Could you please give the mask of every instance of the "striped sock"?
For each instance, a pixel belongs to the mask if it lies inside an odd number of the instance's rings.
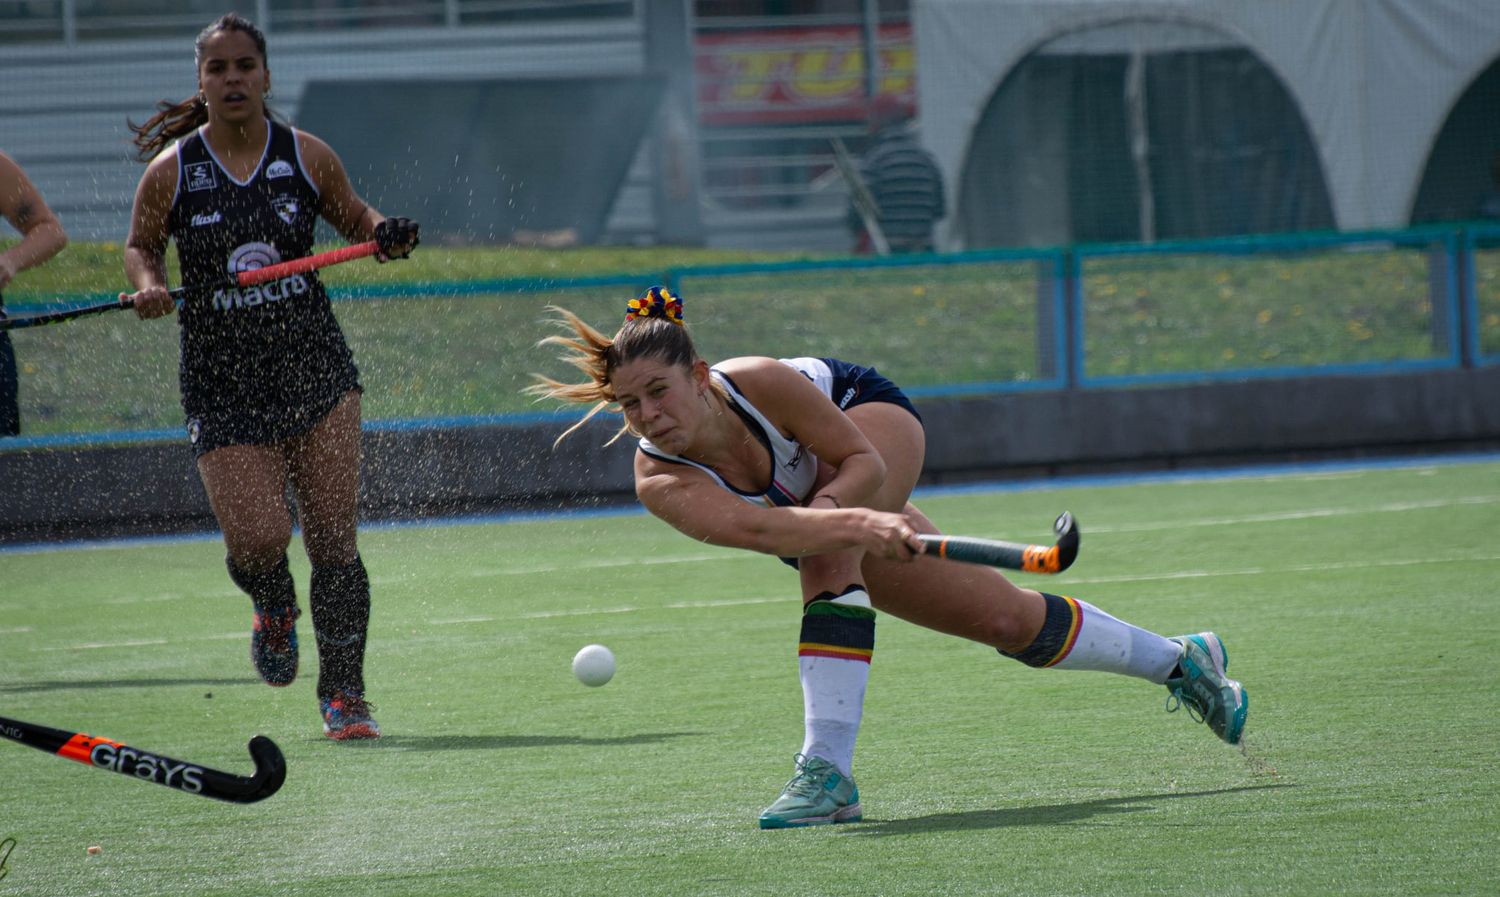
[[[1042,628],[1031,646],[1018,653],[999,652],[1031,666],[1111,672],[1145,679],[1158,684],[1163,683],[1176,664],[1181,651],[1180,645],[1164,637],[1124,622],[1088,603],[1068,597],[1042,593],[1046,606],[1046,615]]]
[[[852,585],[839,595],[828,592],[820,594],[804,608],[799,649],[799,669],[804,695],[805,739],[801,754],[821,757],[833,763],[844,775],[851,775],[854,749],[860,722],[874,644],[875,614],[864,587]]]

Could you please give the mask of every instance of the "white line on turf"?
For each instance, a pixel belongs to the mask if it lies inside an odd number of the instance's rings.
[[[545,619],[563,617],[594,615],[635,613],[642,608],[625,606],[627,607],[588,609],[572,609],[560,611],[545,611],[523,613],[516,616],[520,619]]]
[[[625,567],[663,565],[733,559],[741,557],[743,553],[728,549],[721,553],[702,553],[687,555],[672,555],[650,558],[622,558],[587,560],[570,560],[565,564],[537,564],[526,566],[489,567],[475,568],[466,572],[466,576],[476,578],[499,576],[555,573],[560,570],[603,569]]]
[[[1500,502],[1500,494],[1420,502],[1399,502],[1367,507],[1322,508],[1233,517],[1188,519],[1108,526],[1084,527],[1084,535],[1147,532],[1242,524],[1264,523],[1377,513],[1394,513],[1466,505],[1476,505]],[[466,578],[483,578],[516,575],[546,574],[584,569],[596,569],[668,564],[711,562],[738,559],[758,559],[754,553],[726,551],[721,553],[705,553],[641,559],[613,559],[508,567],[488,567],[469,570],[457,575]]]
[[[1269,568],[1249,568],[1237,570],[1202,571],[1182,571],[1178,572],[1080,578],[1069,578],[1065,581],[1070,585],[1083,584],[1087,585],[1131,582],[1260,575],[1290,573],[1313,573],[1352,569],[1365,569],[1375,567],[1405,567],[1438,564],[1467,563],[1489,563],[1500,561],[1499,555],[1447,558],[1427,558],[1378,561],[1336,562],[1317,564],[1291,565]]]
[[[737,600],[682,602],[671,603],[664,606],[671,609],[699,609],[779,603],[784,603],[795,599],[795,595],[789,594],[785,596]]]
[[[168,639],[144,639],[140,640],[127,640],[116,642],[102,642],[86,643],[68,646],[63,646],[41,649],[47,651],[69,651],[123,648],[164,645],[169,644]]]
[[[776,603],[785,603],[792,600],[793,596],[715,601],[674,602],[661,606],[667,609],[705,609],[736,606],[745,606]],[[632,613],[648,609],[639,607],[594,608],[572,609],[563,611],[531,612],[516,615],[517,619],[544,619],[564,617]],[[472,617],[428,620],[428,625],[437,626],[495,622],[502,618],[491,616]]]
[[[61,646],[43,647],[38,650],[54,652],[111,649],[161,645],[200,641],[219,641],[248,640],[250,634],[246,631],[199,636],[184,636],[171,639],[127,640],[112,642],[92,642]],[[17,631],[33,631],[28,627]],[[0,630],[0,634],[4,634],[5,630]]]
[[[1438,564],[1500,562],[1500,555],[1441,557],[1294,565],[1272,568],[1246,568],[1237,570],[1160,572],[1148,574],[1058,579],[1070,586],[1083,585],[1296,573],[1312,573],[1371,567],[1409,567]],[[427,625],[440,626],[496,622],[502,619],[523,619],[536,620],[566,617],[627,614],[651,609],[626,605],[622,607],[522,613],[510,618],[487,616],[429,620]],[[45,651],[77,651],[164,645],[169,643],[209,640],[241,640],[247,638],[247,632],[237,632],[174,639],[130,640],[115,642],[97,642],[39,649]],[[663,605],[664,609],[685,610],[784,603],[791,599],[787,595],[760,598],[673,602]],[[30,633],[33,627],[0,628],[0,635]]]
[[[1190,520],[1183,519],[1111,526],[1086,527],[1083,534],[1095,533],[1100,534],[1189,529],[1198,527],[1280,522],[1284,521],[1380,513],[1397,513],[1418,510],[1427,510],[1466,505],[1479,505],[1500,502],[1500,495],[1470,496],[1456,499],[1393,503],[1364,507],[1318,508],[1264,514]]]

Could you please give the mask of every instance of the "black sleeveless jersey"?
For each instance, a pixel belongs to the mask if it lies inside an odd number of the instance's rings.
[[[330,410],[340,396],[359,385],[352,357],[316,271],[250,287],[217,286],[188,294],[179,312],[181,346],[180,377],[183,406],[189,419],[243,420],[251,426],[233,428],[263,435],[252,442],[282,438],[315,422],[301,422],[311,409]],[[248,181],[237,182],[217,160],[199,130],[176,143],[179,176],[168,228],[177,245],[184,285],[223,284],[239,272],[311,255],[320,196],[302,168],[295,130],[271,120],[265,153]]]

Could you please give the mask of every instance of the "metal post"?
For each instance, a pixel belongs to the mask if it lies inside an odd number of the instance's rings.
[[[63,0],[61,7],[63,37],[65,45],[71,48],[77,45],[77,17],[76,0]]]
[[[862,19],[864,52],[865,96],[868,101],[873,101],[880,91],[879,21],[880,14],[878,0],[862,0]]]
[[[1065,382],[1069,372],[1066,366],[1068,346],[1064,340],[1067,329],[1067,277],[1065,264],[1053,255],[1035,261],[1036,285],[1036,320],[1037,376],[1041,381],[1056,380]]]
[[[654,138],[653,181],[653,210],[658,243],[673,245],[701,245],[705,243],[700,204],[700,145],[698,137],[691,0],[645,0],[645,49],[646,71],[663,79],[665,87]]]
[[[1137,179],[1138,201],[1138,224],[1140,241],[1149,244],[1156,241],[1155,224],[1154,191],[1150,162],[1150,142],[1147,115],[1146,57],[1144,52],[1138,45],[1132,52],[1126,72],[1124,98],[1128,114],[1131,154]]]

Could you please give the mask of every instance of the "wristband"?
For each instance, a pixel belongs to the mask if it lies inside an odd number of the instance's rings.
[[[824,493],[816,495],[809,502],[822,498],[830,500],[837,509],[841,509],[842,506],[838,499],[833,495]]]

